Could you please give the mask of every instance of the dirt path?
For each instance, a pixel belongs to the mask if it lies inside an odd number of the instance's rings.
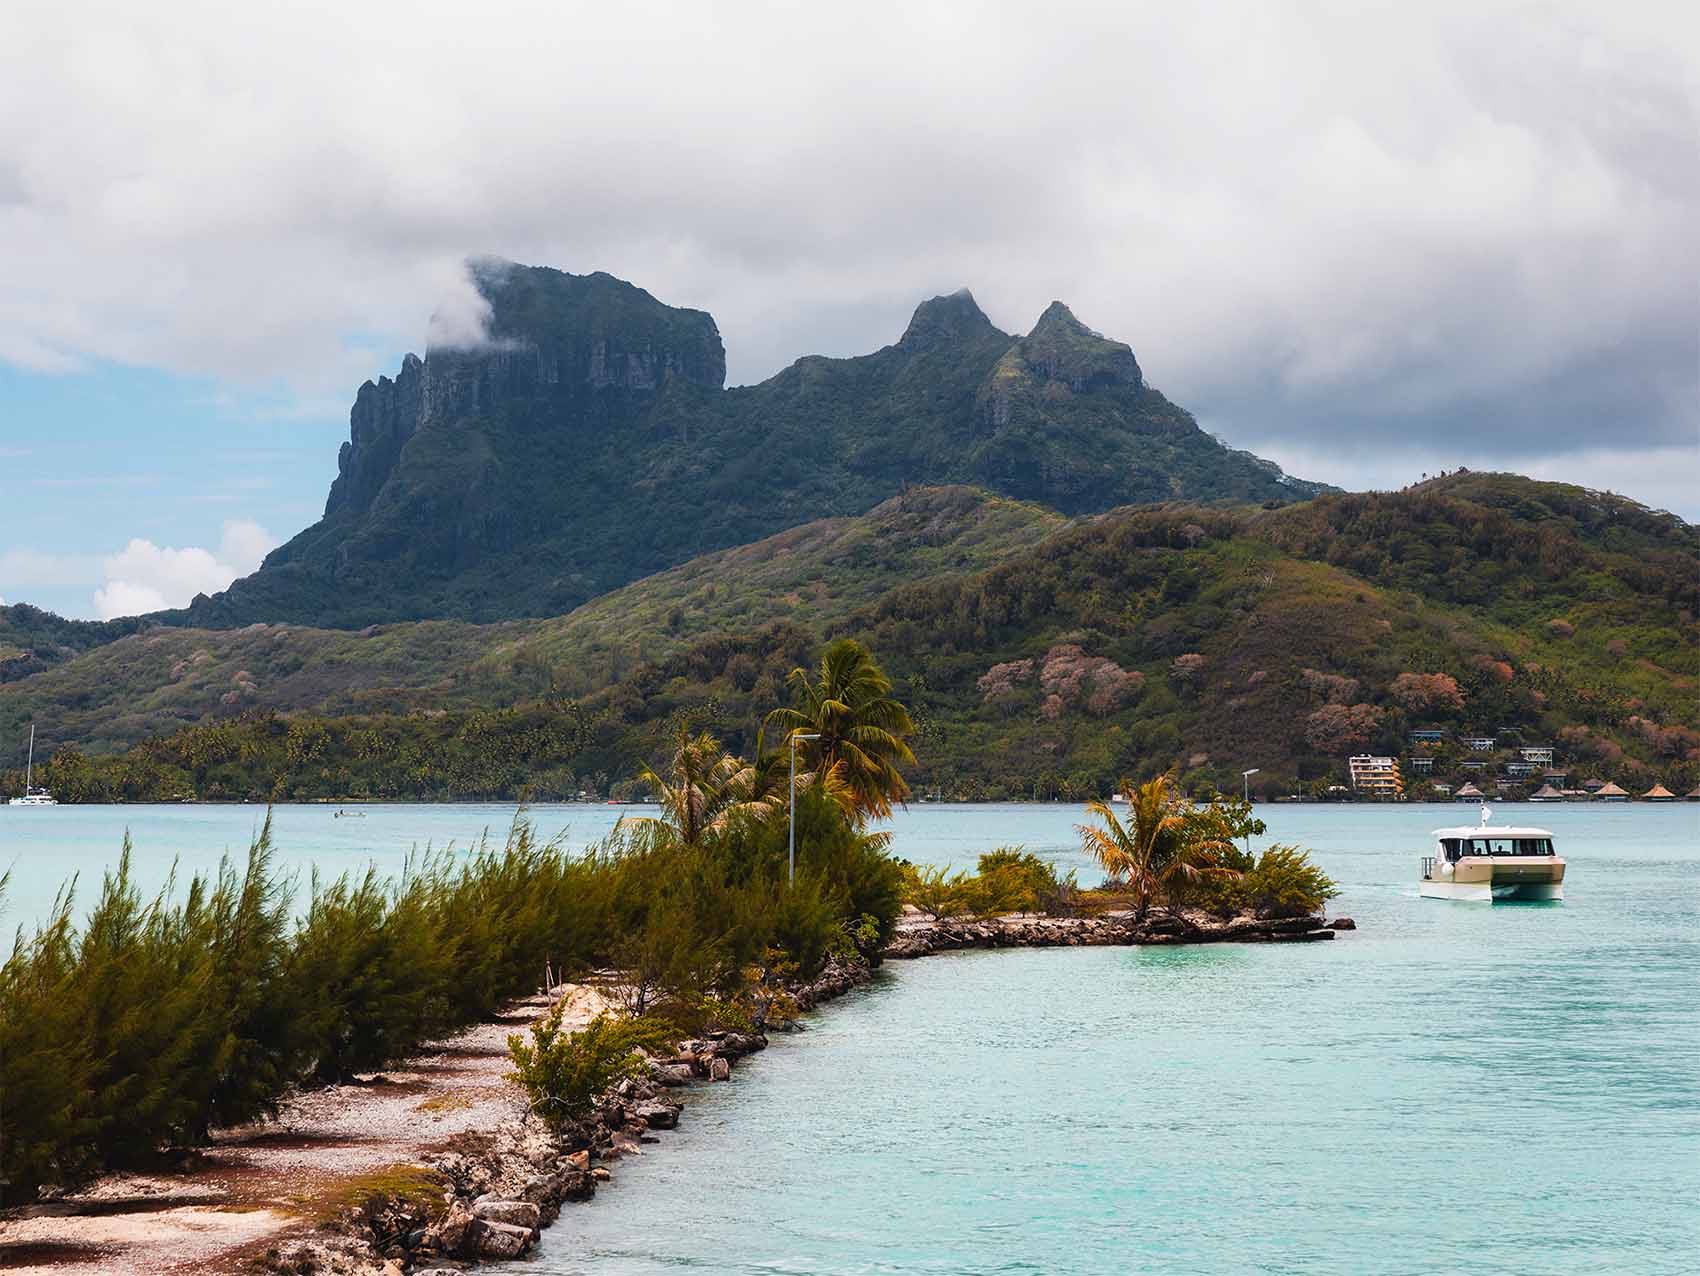
[[[76,1196],[11,1212],[0,1223],[0,1271],[68,1276],[182,1272],[253,1276],[253,1260],[303,1237],[367,1187],[415,1181],[424,1161],[458,1134],[489,1130],[518,1119],[524,1099],[504,1075],[509,1066],[505,1038],[537,1019],[552,1001],[540,996],[514,1003],[499,1020],[473,1027],[368,1083],[298,1093],[286,1103],[279,1121],[218,1132],[193,1166],[167,1175],[111,1175]],[[579,1027],[608,1005],[596,988],[573,985],[556,991],[567,1000],[567,1023]]]

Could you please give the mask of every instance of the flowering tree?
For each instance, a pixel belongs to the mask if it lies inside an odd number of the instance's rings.
[[[1389,692],[1397,703],[1410,712],[1462,710],[1466,703],[1455,679],[1445,673],[1428,673],[1402,672],[1389,686]]]
[[[1382,711],[1373,705],[1363,703],[1351,706],[1331,704],[1323,706],[1308,716],[1305,725],[1305,740],[1318,753],[1333,754],[1344,753],[1366,745],[1380,724]]]

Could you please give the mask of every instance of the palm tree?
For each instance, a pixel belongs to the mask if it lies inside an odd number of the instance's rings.
[[[915,729],[906,708],[891,696],[892,683],[862,644],[843,638],[827,648],[815,679],[802,667],[795,668],[787,678],[794,705],[771,710],[765,723],[782,728],[787,744],[793,735],[818,735],[816,740],[803,742],[803,759],[822,783],[830,783],[835,773],[860,815],[889,816],[893,802],[902,802],[910,792],[897,767],[916,760],[905,740]]]
[[[1138,786],[1124,779],[1121,790],[1128,802],[1128,821],[1125,825],[1109,804],[1094,799],[1086,808],[1103,825],[1077,824],[1084,851],[1093,856],[1112,880],[1126,881],[1133,894],[1137,919],[1144,922],[1154,901],[1160,898],[1170,909],[1182,886],[1208,874],[1232,873],[1216,862],[1216,856],[1232,845],[1221,836],[1221,823],[1212,807],[1198,808],[1176,789],[1172,771]]]
[[[695,846],[740,818],[764,818],[784,806],[784,790],[775,790],[771,782],[772,765],[754,766],[725,752],[712,734],[705,732],[693,736],[682,724],[675,733],[673,750],[665,777],[646,766],[639,777],[656,792],[666,823],[684,845]]]

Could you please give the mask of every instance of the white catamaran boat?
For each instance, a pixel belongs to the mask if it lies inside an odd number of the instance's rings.
[[[1484,902],[1502,899],[1562,900],[1566,863],[1555,852],[1552,832],[1535,827],[1489,826],[1491,810],[1483,806],[1480,825],[1435,829],[1436,854],[1422,859],[1421,897]]]
[[[33,786],[33,747],[35,735],[35,729],[32,723],[30,733],[28,759],[26,767],[26,782],[24,796],[10,798],[9,805],[17,807],[57,806],[57,801],[51,793],[44,789],[38,789]]]

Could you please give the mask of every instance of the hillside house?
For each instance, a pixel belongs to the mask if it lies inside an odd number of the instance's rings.
[[[1358,755],[1347,758],[1352,787],[1355,791],[1377,797],[1399,797],[1403,795],[1404,785],[1396,759],[1388,756]]]

